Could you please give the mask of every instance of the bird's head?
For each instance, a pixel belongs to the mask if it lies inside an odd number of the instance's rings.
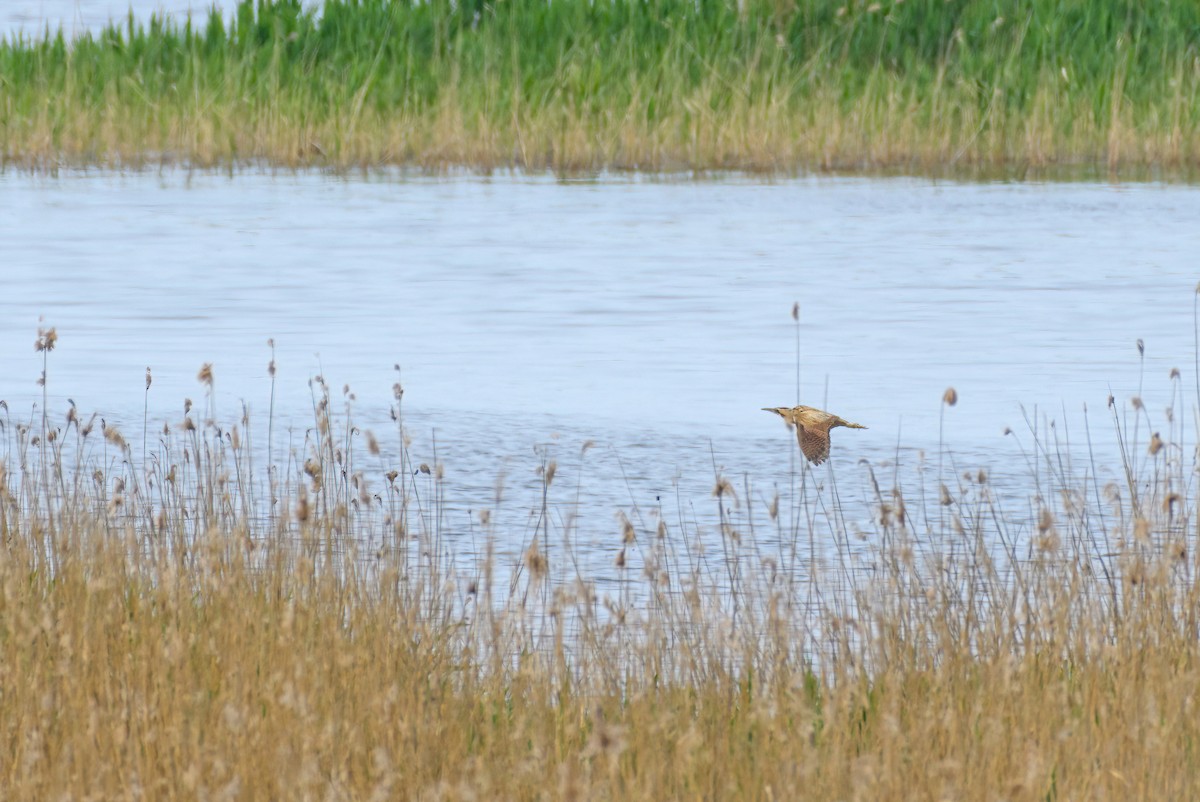
[[[761,408],[765,411],[771,412],[782,417],[789,428],[795,426],[797,422],[796,415],[794,409],[786,407],[780,407],[778,408]]]

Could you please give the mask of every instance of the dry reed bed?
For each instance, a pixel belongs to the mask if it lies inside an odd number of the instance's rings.
[[[975,799],[1184,798],[1197,794],[1198,650],[1195,459],[1176,414],[1154,424],[1142,403],[1110,409],[1121,446],[1112,482],[1097,479],[1104,455],[1066,453],[1048,429],[1033,431],[1028,506],[1009,510],[984,471],[946,468],[934,497],[879,486],[870,465],[853,469],[877,499],[869,510],[829,513],[831,472],[797,474],[781,499],[753,506],[754,490],[717,476],[707,518],[646,521],[630,510],[611,534],[623,544],[614,592],[571,568],[568,516],[543,516],[518,565],[453,558],[441,465],[415,462],[404,437],[401,387],[394,388],[395,433],[382,438],[358,429],[319,378],[314,381],[314,420],[303,444],[263,465],[262,425],[209,421],[213,373],[205,366],[206,401],[148,436],[144,454],[122,433],[76,413],[5,418],[0,483],[0,780],[7,798],[640,799]],[[803,557],[815,539],[836,541],[838,560],[818,574]],[[869,518],[869,559],[852,566],[850,518]],[[482,511],[476,517],[491,544],[515,537]],[[541,471],[543,510],[556,504],[555,463]],[[38,336],[48,368],[54,333]],[[702,557],[702,540],[715,536],[722,546]],[[763,547],[770,534],[791,549]]]
[[[293,167],[370,168],[399,165],[423,168],[686,171],[902,170],[911,172],[1025,175],[1061,169],[1192,176],[1200,161],[1200,11],[1189,2],[1152,5],[1126,0],[1086,3],[1056,0],[982,2],[827,0],[799,3],[770,0],[612,0],[504,3],[329,0],[306,12],[299,1],[242,2],[230,16],[120,24],[69,42],[61,34],[0,42],[0,160],[36,170],[71,165],[234,165],[252,162]]]

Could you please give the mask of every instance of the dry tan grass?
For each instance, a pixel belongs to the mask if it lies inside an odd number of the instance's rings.
[[[5,163],[36,169],[71,164],[114,166],[181,164],[203,167],[248,163],[344,169],[408,166],[433,171],[464,167],[485,172],[500,169],[553,170],[567,173],[596,170],[795,172],[804,170],[910,172],[936,174],[1015,173],[1033,175],[1084,169],[1133,174],[1148,170],[1188,176],[1200,163],[1200,138],[1181,122],[1190,118],[1186,105],[1175,104],[1172,111],[1139,110],[1119,105],[1104,125],[1096,123],[1091,107],[1052,83],[1041,88],[1023,115],[1007,117],[1001,107],[981,115],[969,97],[953,94],[944,99],[905,96],[905,86],[883,84],[848,107],[835,91],[800,102],[737,94],[720,99],[726,85],[716,82],[682,98],[658,120],[645,121],[641,98],[634,96],[628,109],[525,108],[516,116],[499,118],[448,89],[433,108],[422,111],[364,112],[352,120],[321,114],[266,113],[260,108],[221,103],[193,109],[148,110],[122,101],[96,108],[60,108],[50,103],[8,120],[0,142]]]
[[[686,525],[624,518],[614,533],[628,590],[609,598],[571,571],[551,528],[538,529],[518,566],[487,556],[465,568],[450,558],[441,524],[442,467],[411,463],[401,431],[393,451],[379,437],[353,437],[352,421],[331,415],[330,391],[317,379],[317,418],[291,472],[254,473],[249,420],[221,427],[199,416],[211,397],[160,433],[143,464],[119,431],[98,431],[72,412],[66,422],[5,423],[0,503],[0,780],[7,799],[101,798],[352,799],[1158,799],[1196,796],[1200,663],[1194,486],[1168,426],[1149,449],[1144,406],[1129,424],[1115,414],[1128,483],[1102,489],[1047,465],[1061,492],[1036,501],[1033,523],[1003,509],[983,472],[963,477],[928,504],[943,511],[944,531],[925,529],[926,500],[882,491],[871,509],[869,566],[812,574],[800,558],[765,558],[758,542],[770,529],[789,537],[778,507],[751,509],[742,488],[718,476],[709,520]],[[813,473],[792,498],[802,543],[812,536],[848,543],[847,531],[810,532],[821,493]],[[723,554],[696,559],[700,528],[723,532]],[[485,512],[477,516],[492,542],[513,538]],[[557,467],[547,462],[540,476],[551,504]]]

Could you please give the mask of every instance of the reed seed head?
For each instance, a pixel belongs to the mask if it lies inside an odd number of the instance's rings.
[[[622,531],[622,543],[627,544],[635,542],[636,538],[636,530],[629,518],[623,512],[619,513]]]
[[[726,495],[736,498],[736,495],[730,482],[724,477],[719,477],[714,486],[712,493],[713,497],[722,498]]]
[[[1148,451],[1150,455],[1157,455],[1163,448],[1164,444],[1158,432],[1154,432],[1149,443]]]
[[[526,566],[535,580],[539,580],[546,576],[549,568],[548,562],[546,558],[540,551],[536,543],[526,551],[524,556]]]
[[[38,334],[35,344],[35,351],[40,352],[48,352],[53,350],[56,344],[57,338],[56,329],[53,327],[46,329],[39,327]]]
[[[316,460],[311,458],[305,461],[303,468],[305,474],[309,476],[313,484],[314,490],[319,489],[322,480],[321,473],[321,464]]]
[[[1139,516],[1134,520],[1133,533],[1135,541],[1142,544],[1149,544],[1152,530],[1150,521],[1144,517]]]
[[[105,439],[119,449],[123,451],[128,447],[125,440],[119,431],[115,426],[111,427],[104,425],[102,420],[102,425]]]
[[[956,405],[958,398],[955,388],[950,387],[945,391],[942,399],[945,404],[952,407]]]
[[[213,385],[213,368],[212,363],[205,362],[201,367],[197,375],[197,379],[203,384],[207,386],[211,389]]]
[[[152,382],[151,367],[147,365],[145,376],[145,388],[147,391],[150,389]]]

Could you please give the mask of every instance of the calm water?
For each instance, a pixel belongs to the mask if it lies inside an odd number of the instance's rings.
[[[387,412],[398,363],[415,460],[445,462],[451,495],[466,506],[489,506],[496,476],[507,475],[510,532],[528,534],[540,452],[560,461],[560,502],[568,506],[582,482],[580,539],[615,552],[618,508],[709,508],[714,466],[754,482],[760,500],[787,484],[794,445],[779,421],[759,409],[796,400],[796,333],[791,304],[800,301],[801,397],[871,428],[836,432],[832,461],[844,500],[866,495],[864,459],[879,467],[899,454],[909,468],[937,448],[941,393],[952,384],[961,400],[946,416],[946,440],[958,467],[987,466],[1021,498],[1029,472],[1007,425],[1029,442],[1021,406],[1053,419],[1080,444],[1084,403],[1101,450],[1101,473],[1118,471],[1105,404],[1110,389],[1123,403],[1140,390],[1157,428],[1172,397],[1171,368],[1183,372],[1181,408],[1194,402],[1193,316],[1200,190],[1166,186],[943,184],[912,180],[838,179],[694,183],[620,179],[563,183],[547,178],[331,178],[316,174],[67,174],[53,178],[0,174],[0,395],[16,414],[31,414],[41,364],[32,347],[40,317],[61,336],[50,363],[50,408],[59,415],[71,399],[140,434],[145,368],[154,368],[150,418],[178,422],[184,397],[203,398],[195,373],[204,361],[215,364],[217,416],[233,420],[245,402],[261,426],[269,404],[268,337],[277,343],[277,419],[293,426],[293,444],[311,421],[310,377],[321,372],[336,390],[351,386],[359,424],[381,433],[395,430]],[[580,447],[595,440],[580,472]]]
[[[131,11],[138,22],[145,23],[152,14],[167,15],[182,20],[190,13],[194,16],[206,15],[211,8],[221,9],[226,17],[237,4],[232,0],[217,2],[198,0],[5,0],[0,6],[0,36],[16,34],[27,36],[40,36],[48,27],[55,32],[60,28],[69,36],[84,32],[96,32],[113,21],[125,24]]]

